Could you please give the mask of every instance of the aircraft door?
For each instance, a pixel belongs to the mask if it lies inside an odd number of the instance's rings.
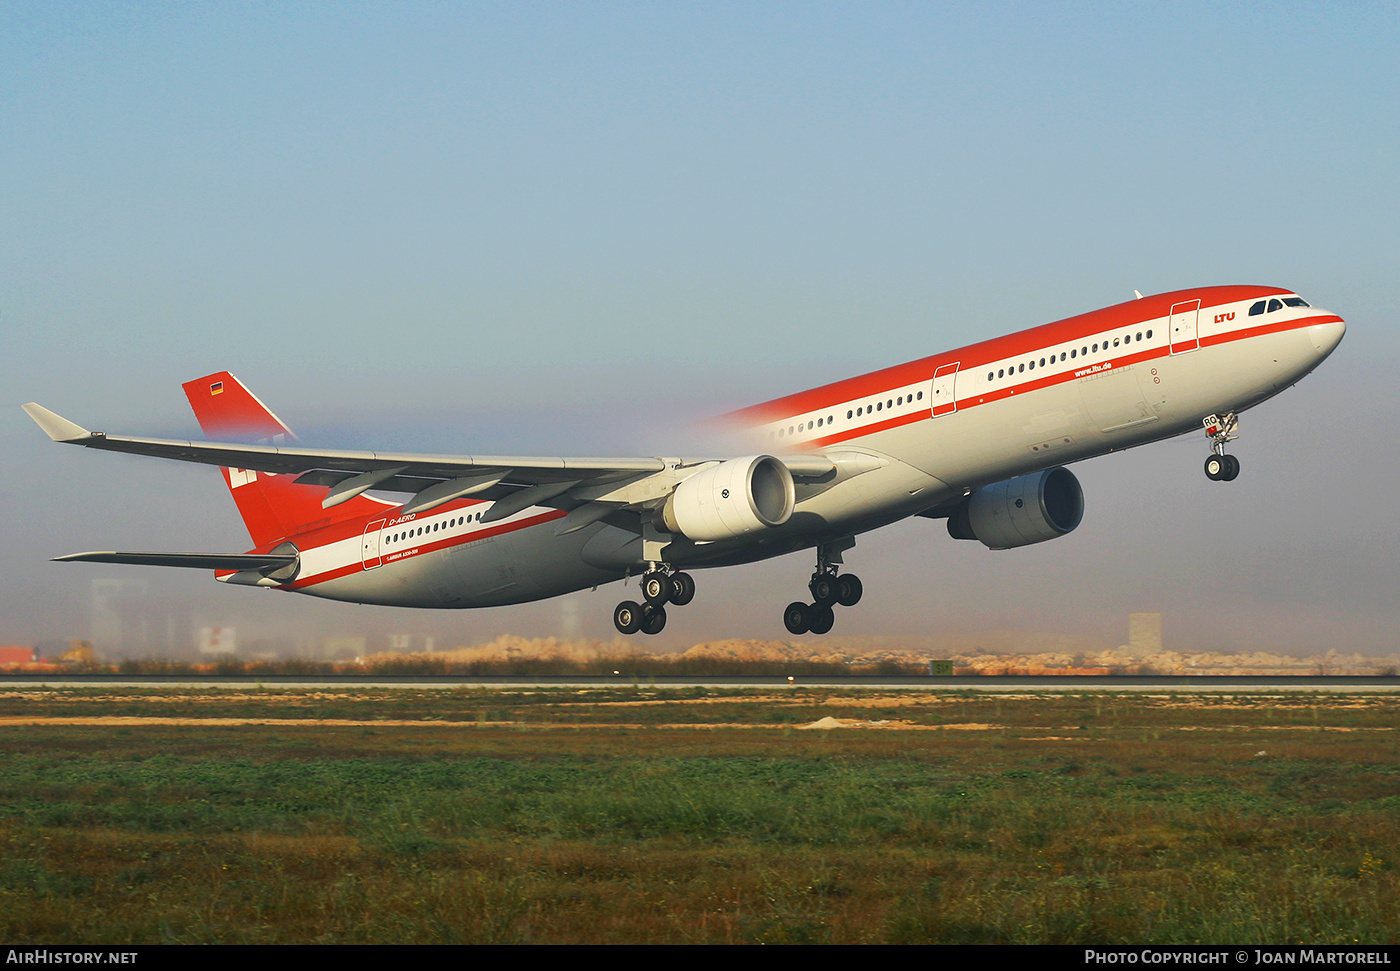
[[[936,370],[931,385],[931,417],[938,417],[956,411],[955,384],[955,377],[961,362],[956,362],[939,366]]]
[[[1197,349],[1199,345],[1197,328],[1200,304],[1199,298],[1172,305],[1169,324],[1170,353],[1175,354]]]
[[[364,532],[362,542],[362,561],[364,569],[368,570],[381,565],[380,542],[381,533],[385,520],[381,519],[376,521],[369,523]]]

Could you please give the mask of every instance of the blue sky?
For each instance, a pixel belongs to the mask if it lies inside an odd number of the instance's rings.
[[[91,427],[157,435],[194,434],[179,382],[226,367],[245,380],[308,440],[326,444],[513,453],[673,453],[693,418],[1155,291],[1236,281],[1286,286],[1349,320],[1347,341],[1314,377],[1243,419],[1242,478],[1224,489],[1201,476],[1202,441],[1173,442],[1076,466],[1090,503],[1084,527],[1046,547],[993,554],[918,521],[863,540],[851,560],[871,591],[837,632],[916,633],[937,629],[1036,628],[1120,640],[1127,610],[1163,609],[1168,642],[1250,649],[1333,641],[1377,653],[1394,651],[1395,421],[1400,183],[1400,9],[1390,4],[9,4],[0,8],[0,360],[5,361],[0,552],[8,569],[0,641],[79,636],[94,567],[47,564],[48,555],[90,548],[241,549],[246,537],[209,471],[52,447],[16,407],[34,399]],[[335,631],[365,624],[436,631],[451,642],[493,632],[556,633],[559,604],[472,614],[405,615],[215,587],[205,576],[137,571],[154,589],[190,599],[211,621]],[[804,556],[701,578],[701,599],[674,619],[666,637],[782,636],[778,613],[811,572]],[[580,596],[585,633],[605,636],[616,587]]]

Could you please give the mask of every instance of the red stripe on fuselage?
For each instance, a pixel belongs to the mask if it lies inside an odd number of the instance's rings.
[[[1344,321],[1338,315],[1319,315],[1312,317],[1298,318],[1257,325],[1199,339],[1201,346],[1214,346],[1238,340],[1328,323]]]
[[[1237,285],[1187,290],[1141,298],[900,365],[854,377],[729,413],[722,419],[746,425],[759,425],[826,409],[845,402],[886,395],[890,389],[928,382],[940,365],[960,363],[959,373],[976,370],[988,363],[1025,355],[1051,346],[1081,340],[1086,336],[1132,327],[1170,316],[1172,306],[1200,298],[1202,313],[1213,307],[1292,292],[1281,288]],[[844,431],[834,438],[846,439],[851,437]],[[810,440],[799,447],[812,447]]]

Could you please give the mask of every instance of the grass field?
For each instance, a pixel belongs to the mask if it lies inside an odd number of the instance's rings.
[[[9,943],[304,942],[705,942],[1400,943],[1400,698],[1356,695],[995,695],[941,691],[662,689],[622,686],[598,689],[476,690],[92,688],[0,689],[0,933]],[[799,727],[824,717],[875,723],[823,731]]]

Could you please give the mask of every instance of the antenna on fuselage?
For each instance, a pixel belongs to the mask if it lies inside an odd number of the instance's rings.
[[[1143,299],[1143,294],[1138,290],[1134,288],[1134,292],[1136,299]]]

